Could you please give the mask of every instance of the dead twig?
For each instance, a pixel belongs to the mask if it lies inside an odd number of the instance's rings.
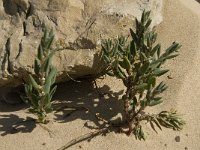
[[[103,133],[105,133],[109,131],[109,128],[104,128],[102,129],[101,129],[97,131],[91,132],[78,137],[70,141],[65,145],[58,149],[59,150],[64,150],[76,144],[86,140],[91,139]]]

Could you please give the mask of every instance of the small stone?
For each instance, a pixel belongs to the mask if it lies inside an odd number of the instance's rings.
[[[188,150],[187,146],[186,148],[185,146],[185,150]]]
[[[176,142],[180,142],[180,136],[176,136],[175,139]]]

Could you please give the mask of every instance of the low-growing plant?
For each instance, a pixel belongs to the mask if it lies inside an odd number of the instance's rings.
[[[55,82],[57,72],[55,67],[52,64],[52,58],[57,50],[58,49],[53,49],[51,46],[54,39],[53,29],[49,32],[45,27],[43,38],[42,36],[40,44],[38,48],[37,55],[35,58],[34,67],[34,75],[29,74],[29,80],[25,85],[25,96],[22,96],[22,99],[30,106],[29,111],[34,114],[36,114],[40,123],[47,123],[47,113],[51,112],[52,110],[52,105],[51,101],[52,97],[55,92],[57,87],[53,85]]]
[[[181,46],[177,43],[173,42],[171,46],[162,53],[160,44],[156,44],[157,34],[153,29],[151,31],[150,25],[152,21],[150,18],[150,11],[144,11],[140,21],[136,20],[136,29],[135,33],[131,28],[130,32],[132,39],[130,40],[122,35],[116,39],[112,39],[104,40],[102,43],[103,58],[106,63],[106,72],[109,76],[113,76],[118,78],[122,80],[126,88],[126,91],[122,98],[124,106],[124,110],[123,119],[127,127],[127,135],[134,134],[137,139],[141,140],[141,139],[145,140],[145,135],[141,123],[143,121],[147,121],[155,132],[156,130],[156,125],[160,130],[164,127],[170,128],[174,130],[181,130],[185,123],[179,116],[176,111],[163,111],[157,114],[150,114],[145,112],[145,108],[155,106],[162,103],[162,97],[159,95],[164,92],[168,88],[164,82],[157,83],[157,79],[161,76],[170,71],[162,68],[164,63],[168,60],[174,58],[178,55],[178,50]]]

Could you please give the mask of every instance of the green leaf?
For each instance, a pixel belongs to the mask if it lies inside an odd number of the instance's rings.
[[[109,57],[105,55],[104,54],[103,58],[105,62],[109,64],[111,61]]]
[[[132,37],[135,42],[137,42],[137,36],[131,28],[130,31]]]
[[[168,88],[165,83],[164,85],[164,82],[161,82],[154,90],[154,92],[153,90],[154,95],[159,94],[166,90]]]
[[[151,120],[156,124],[158,128],[162,131],[162,129],[159,123],[156,119]]]
[[[141,55],[141,61],[146,61],[148,59],[146,55],[144,54],[146,53],[141,52],[140,55],[141,53],[140,57]]]
[[[47,58],[44,62],[41,68],[41,69],[44,73],[45,71],[46,77],[49,72],[51,64],[51,62],[50,58]]]
[[[130,51],[132,56],[135,56],[137,52],[136,49],[136,45],[134,41],[131,41],[130,46]]]
[[[127,70],[130,70],[131,66],[131,64],[127,57],[125,56],[124,55],[123,61],[123,65],[121,67]]]
[[[30,95],[28,94],[32,93],[32,89],[33,91],[31,83],[28,84],[25,84],[25,91],[26,95]]]
[[[134,89],[139,90],[145,90],[148,86],[148,84],[147,83],[143,83],[134,87],[136,88]]]
[[[113,71],[113,72],[117,78],[124,79],[125,78],[121,72],[117,69],[115,68]]]
[[[28,111],[33,114],[36,114],[38,112],[33,108],[29,108]]]
[[[31,104],[34,108],[38,108],[38,102],[40,99],[40,97],[34,94],[31,94],[31,101],[30,99]]]
[[[142,25],[140,23],[137,19],[137,17],[135,21],[136,25],[136,35],[139,35],[141,30]]]
[[[48,34],[48,30],[46,26],[43,31],[44,33],[43,38],[42,36],[42,40],[47,39]]]
[[[121,74],[122,74],[121,78],[122,76],[122,79],[126,78],[126,74],[125,74],[124,70],[121,70],[123,69],[119,66],[118,65],[117,71]]]
[[[28,99],[24,96],[20,95],[20,99],[25,103],[28,104],[29,103]]]
[[[177,43],[175,42],[174,41],[170,47],[166,49],[166,53],[169,54],[173,53],[171,52],[175,52],[182,46]]]
[[[157,57],[159,58],[160,57],[161,47],[162,46],[160,46],[157,51]]]
[[[44,98],[44,106],[43,104],[44,108],[47,108],[50,104],[51,106],[51,103],[50,94],[46,94]]]
[[[50,37],[49,38],[45,45],[46,45],[46,48],[47,50],[50,49],[51,46],[54,39],[54,35]]]
[[[148,28],[150,25],[152,21],[153,20],[149,19],[146,24],[145,27],[146,28]]]
[[[156,130],[154,125],[152,121],[150,121],[150,125],[153,130],[157,133],[158,133]]]
[[[144,24],[147,18],[146,17],[146,12],[144,10],[141,17],[141,23]]]
[[[160,56],[160,52],[161,46],[160,44],[157,44],[152,50],[150,53],[151,56],[154,56],[157,51],[157,56],[159,57]]]
[[[46,113],[50,113],[54,110],[50,107],[52,106],[50,105],[46,108],[45,109]],[[50,102],[50,104],[51,104],[51,103]]]
[[[167,128],[174,128],[174,126],[172,125],[163,118],[158,118],[157,120],[159,121],[160,125],[161,125]]]
[[[40,85],[38,85],[34,78],[33,79],[32,75],[29,74],[30,83],[31,83],[34,88],[38,91],[40,89],[41,89]]]
[[[40,70],[40,61],[36,56],[34,64],[34,70],[35,74],[39,74]]]
[[[53,50],[52,49],[50,53],[47,57],[50,59],[52,59],[53,55],[55,55],[56,51],[58,50],[56,49]]]
[[[156,34],[153,30],[152,33],[152,43],[155,43],[157,38],[157,32]]]
[[[139,71],[140,75],[144,75],[147,71],[149,68],[150,63],[148,62],[147,62],[143,64]]]
[[[148,106],[154,106],[162,103],[163,101],[162,100],[158,101],[153,100],[149,102]]]
[[[102,44],[102,49],[104,54],[105,53],[107,56],[109,53],[108,49],[103,45],[105,44]]]
[[[144,10],[145,14],[146,20],[150,17],[151,11],[147,11],[145,12]]]
[[[165,86],[164,82],[163,81],[161,82],[160,83],[156,88],[156,90],[158,90]]]
[[[44,52],[43,54],[44,51],[42,45],[40,44],[38,48],[38,52],[37,56],[39,60],[42,60],[43,58]]]
[[[171,59],[176,57],[180,55],[178,54],[173,54],[175,55],[171,55],[164,57],[166,61],[166,59]]]
[[[155,69],[157,70],[153,70],[155,71],[153,72],[155,76],[161,76],[168,72],[170,70],[165,70]]]
[[[147,105],[147,99],[146,98],[144,99],[140,102],[141,106],[142,107],[146,107]]]
[[[144,140],[145,140],[145,136],[143,131],[142,126],[140,126],[139,133],[140,137],[139,135],[139,140],[143,139]]]
[[[174,121],[170,121],[170,125],[171,124],[175,127],[172,129],[177,130],[181,130],[182,129],[179,125],[179,124]]]
[[[114,76],[115,75],[112,71],[109,71],[105,73],[110,76]]]
[[[50,98],[50,100],[51,100],[56,91],[57,87],[56,84],[51,90],[49,94]]]
[[[159,101],[163,98],[161,97],[155,97],[154,96],[153,101]]]
[[[150,86],[155,87],[156,83],[156,78],[153,76],[151,76],[148,80],[148,88],[152,87]]]
[[[119,61],[119,65],[124,69],[126,69],[126,65],[125,65],[124,61]]]
[[[122,50],[122,48],[117,42],[113,47],[111,51],[112,53],[111,52],[111,57],[113,57],[117,54],[118,50],[118,48],[119,46]]]
[[[51,82],[54,77],[56,76],[57,70],[54,68],[52,68],[46,79],[44,89],[44,91],[47,95],[50,91],[50,88],[53,83]]]

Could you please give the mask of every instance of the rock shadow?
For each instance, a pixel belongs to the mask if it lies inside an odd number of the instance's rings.
[[[20,94],[24,93],[24,88],[23,86],[19,86],[17,87],[13,87],[15,88],[9,87],[1,87],[0,90],[0,112],[12,112],[17,111],[23,109],[25,109],[27,107],[25,103],[21,100],[20,95]]]

